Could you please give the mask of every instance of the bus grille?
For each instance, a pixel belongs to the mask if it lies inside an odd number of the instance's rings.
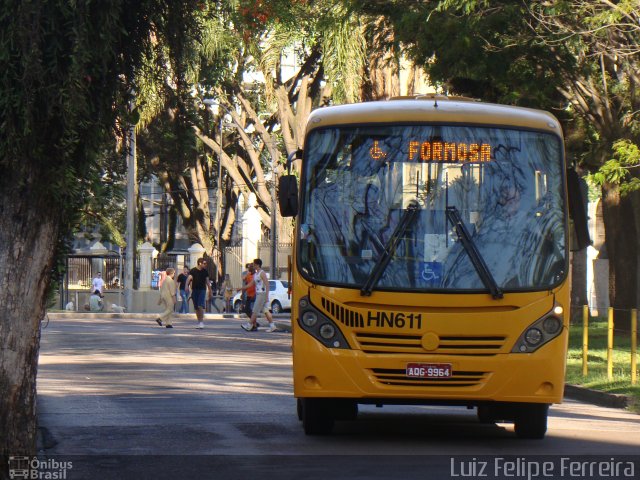
[[[436,350],[427,351],[422,347],[422,335],[400,334],[390,334],[355,332],[355,337],[361,350],[366,353],[385,354],[425,354],[483,356],[491,356],[500,352],[505,346],[506,337],[498,335],[484,336],[450,335],[440,337],[440,343]],[[321,302],[324,313],[347,327],[356,328],[365,328],[364,316],[359,312],[349,309],[330,301],[322,297]]]
[[[324,298],[321,299],[322,306],[326,313],[334,319],[349,327],[353,327],[364,328],[364,316],[357,312],[338,305]]]
[[[469,336],[459,335],[441,336],[439,346],[434,350],[427,351],[423,348],[420,335],[381,334],[373,333],[356,333],[356,338],[361,350],[366,353],[385,354],[401,354],[406,353],[413,354],[491,356],[500,352],[504,346],[506,337],[502,336]]]
[[[449,378],[417,378],[407,377],[404,369],[377,369],[371,369],[371,372],[378,383],[389,386],[426,387],[473,387],[485,384],[489,376],[489,372],[460,371],[453,372],[453,376]]]

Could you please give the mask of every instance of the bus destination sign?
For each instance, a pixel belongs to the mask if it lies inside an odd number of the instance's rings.
[[[482,163],[491,161],[492,145],[488,143],[460,142],[428,141],[419,141],[411,140],[408,145],[408,157],[405,161],[414,162],[431,162],[464,163]],[[387,154],[380,145],[378,140],[374,140],[373,145],[369,150],[371,159],[383,161],[387,158]]]

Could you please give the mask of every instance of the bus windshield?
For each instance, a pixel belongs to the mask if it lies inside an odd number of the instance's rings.
[[[361,288],[371,280],[372,268],[376,267],[375,290],[487,292],[487,284],[469,252],[470,245],[485,265],[485,271],[500,291],[539,290],[555,286],[564,278],[567,270],[566,224],[563,187],[564,163],[560,139],[552,134],[517,129],[455,125],[372,125],[361,127],[333,127],[314,130],[306,138],[302,177],[303,187],[298,237],[298,262],[302,275],[319,284]],[[447,215],[447,210],[456,212],[470,236],[464,245]],[[397,227],[411,208],[411,219],[401,229],[400,239]]]

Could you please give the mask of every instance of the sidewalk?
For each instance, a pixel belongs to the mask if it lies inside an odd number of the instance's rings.
[[[65,311],[50,311],[46,314],[51,321],[60,318],[75,318],[98,319],[146,319],[152,321],[159,317],[157,313],[127,313],[87,312]],[[274,321],[279,330],[289,332],[291,331],[290,313],[281,313],[279,314],[273,314]],[[246,320],[247,316],[243,314],[221,313],[205,313],[204,320],[229,319],[235,318],[239,320]],[[184,314],[174,313],[174,319],[187,319],[196,321],[196,317],[195,313]],[[263,318],[262,324],[266,323]]]

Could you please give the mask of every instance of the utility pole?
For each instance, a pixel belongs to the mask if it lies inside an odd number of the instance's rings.
[[[127,195],[126,200],[127,204],[126,223],[126,245],[124,291],[126,312],[131,312],[133,307],[134,262],[136,254],[136,209],[137,187],[136,135],[135,129],[135,125],[131,124],[129,128],[128,137],[127,164]],[[133,98],[130,103],[130,111],[133,109],[134,101]]]
[[[272,167],[271,201],[271,275],[271,279],[275,280],[277,277],[277,243],[278,239],[277,232],[277,216],[276,193],[276,181],[277,181],[275,160],[272,156],[271,168]]]

